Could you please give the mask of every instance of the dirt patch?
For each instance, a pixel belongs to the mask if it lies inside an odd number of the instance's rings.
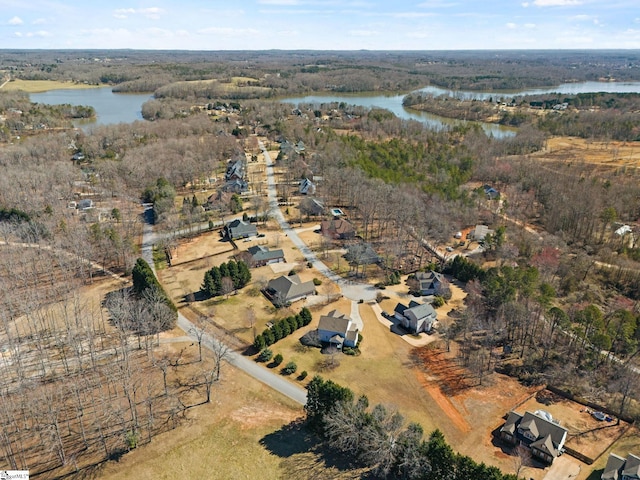
[[[414,349],[412,353],[417,363],[420,367],[425,369],[428,373],[426,380],[432,384],[436,383],[440,390],[448,396],[455,396],[471,386],[467,379],[467,371],[446,355],[446,352],[428,346]]]

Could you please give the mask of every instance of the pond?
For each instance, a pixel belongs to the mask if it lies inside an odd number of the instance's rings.
[[[30,94],[30,101],[39,103],[57,105],[64,104],[92,106],[96,112],[96,118],[91,120],[83,120],[74,123],[85,131],[93,126],[132,122],[143,119],[141,111],[142,104],[153,97],[149,94],[131,94],[113,93],[111,87],[101,87],[99,88],[51,90],[46,92]]]

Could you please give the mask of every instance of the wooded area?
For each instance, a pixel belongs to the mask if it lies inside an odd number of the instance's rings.
[[[143,52],[45,52],[1,52],[0,68],[19,78],[41,78],[116,84],[124,91],[161,91],[142,108],[147,121],[82,130],[69,128],[68,120],[93,113],[87,108],[32,105],[24,94],[0,91],[1,139],[0,216],[3,361],[3,388],[0,392],[3,457],[12,469],[35,464],[62,475],[113,457],[173,426],[188,407],[209,400],[223,355],[212,355],[203,371],[193,372],[181,356],[159,357],[158,333],[175,325],[175,306],[138,259],[144,211],[139,202],[152,203],[160,256],[177,246],[177,233],[214,225],[243,207],[264,224],[273,221],[260,178],[249,178],[250,190],[211,208],[208,190],[221,185],[229,160],[260,155],[259,140],[275,151],[286,141],[306,146],[278,156],[278,195],[287,205],[296,194],[301,178],[319,178],[315,197],[346,212],[360,240],[370,243],[382,260],[373,267],[352,260],[351,273],[384,286],[384,279],[432,269],[457,277],[467,292],[466,306],[440,334],[445,342],[459,341],[460,362],[480,381],[495,370],[519,377],[526,385],[549,383],[604,404],[621,416],[639,417],[638,354],[640,350],[640,247],[637,242],[640,214],[638,165],[618,163],[622,147],[636,146],[640,132],[637,94],[550,95],[519,99],[515,110],[504,111],[495,121],[519,126],[515,135],[494,139],[473,123],[435,130],[419,122],[400,120],[388,111],[344,104],[298,105],[299,113],[273,99],[275,95],[321,91],[405,91],[430,84],[463,88],[512,88],[605,78],[638,79],[638,57],[633,53],[562,52],[552,56],[534,52],[489,60],[490,54],[397,52],[383,59],[379,53],[311,52],[300,57],[279,52],[255,54]],[[418,450],[430,452],[437,435],[424,442],[419,428],[401,430],[392,412],[362,402],[351,402],[341,412],[414,444]],[[228,295],[250,282],[250,272],[235,262],[208,268],[201,290],[209,296]],[[576,157],[552,158],[550,141],[557,135],[581,137],[609,160],[596,166]],[[482,118],[496,106],[420,97],[415,105],[435,104],[451,117]],[[433,246],[453,246],[466,255],[471,242],[453,235],[483,223],[494,230],[474,255],[449,257]],[[311,321],[301,313],[256,336],[256,347],[261,349]],[[411,478],[410,470],[422,468],[419,458],[388,457],[381,471]],[[20,125],[60,125],[25,135]],[[100,300],[85,300],[79,292],[100,287]],[[186,385],[166,380],[184,370],[191,379]],[[290,206],[296,216],[316,217],[315,212]],[[342,436],[329,439],[338,449],[349,450]],[[450,453],[460,472],[468,460]],[[135,295],[130,295],[125,280],[131,274]],[[483,186],[493,187],[500,195],[490,198]],[[566,110],[553,110],[560,102],[569,104]],[[366,464],[368,451],[358,453]]]

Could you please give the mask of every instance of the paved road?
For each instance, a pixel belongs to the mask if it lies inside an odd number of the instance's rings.
[[[273,163],[269,153],[261,141],[259,144],[265,158],[266,164],[267,183],[269,204],[270,210],[279,224],[281,228],[307,260],[323,275],[330,280],[337,284],[341,291],[341,294],[352,301],[351,318],[362,332],[364,325],[359,313],[358,304],[359,300],[368,301],[375,299],[376,295],[376,288],[370,285],[344,279],[335,273],[321,261],[311,249],[300,238],[297,233],[286,220],[278,204],[276,183],[274,174]]]
[[[298,386],[291,383],[281,376],[272,372],[257,364],[252,360],[234,351],[229,349],[226,360],[232,365],[242,370],[251,376],[297,402],[303,405],[306,404],[306,390]],[[148,221],[143,225],[142,256],[155,272],[152,252],[153,242],[153,227]],[[193,341],[197,341],[197,327],[179,312],[177,324]],[[213,351],[214,344],[218,341],[206,333],[202,334],[202,345]],[[147,221],[151,207],[147,207],[145,218]]]

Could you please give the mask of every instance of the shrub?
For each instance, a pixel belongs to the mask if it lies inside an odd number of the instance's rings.
[[[314,277],[313,280],[313,284],[316,286],[318,286],[322,284],[322,281],[319,279]]]
[[[299,380],[303,380],[308,376],[308,372],[305,370],[304,370],[299,374],[298,379]]]
[[[273,352],[268,348],[264,348],[260,353],[257,359],[260,362],[266,362],[270,361],[273,357]]]
[[[312,262],[310,260],[308,263],[307,261],[307,266],[308,268],[312,268],[313,266]],[[315,281],[317,279],[314,279],[314,283]]]
[[[295,362],[291,361],[287,363],[287,365],[282,369],[282,373],[286,375],[290,375],[296,372],[297,368],[297,364]]]
[[[265,340],[263,336],[259,334],[256,337],[253,344],[256,349],[256,350],[261,351],[267,346]]]
[[[283,360],[283,356],[280,354],[278,354],[273,358],[273,362],[275,366],[277,366],[281,364]]]
[[[444,305],[445,303],[445,301],[443,297],[441,296],[435,296],[433,302],[432,300],[432,304],[434,308],[438,308]]]

